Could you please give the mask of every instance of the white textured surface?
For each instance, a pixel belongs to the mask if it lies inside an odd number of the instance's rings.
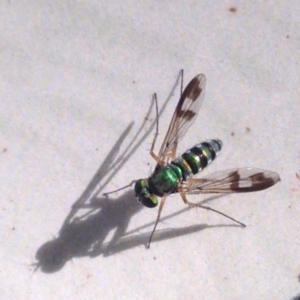
[[[299,192],[300,188],[300,112],[299,95],[300,3],[296,1],[233,2],[199,1],[7,1],[1,2],[0,55],[0,111],[1,133],[0,140],[1,182],[0,226],[1,230],[0,263],[1,299],[266,299],[290,299],[300,292]],[[148,176],[154,164],[148,152],[154,134],[148,132],[153,115],[147,121],[139,136],[135,135],[145,119],[154,91],[158,92],[160,106],[164,103],[181,68],[185,68],[185,84],[199,72],[207,75],[206,98],[199,116],[179,148],[180,152],[202,140],[216,137],[223,140],[224,148],[220,156],[206,172],[235,167],[259,167],[279,172],[282,181],[270,189],[259,193],[221,197],[208,203],[247,224],[247,228],[230,227],[231,223],[220,216],[200,210],[186,210],[179,197],[173,196],[167,202],[157,236],[150,250],[144,248],[158,210],[143,209],[137,205],[130,190],[113,195],[108,202],[100,194],[127,184],[133,179]],[[100,188],[98,209],[75,224],[71,216],[71,207],[78,199],[82,201]],[[160,120],[160,140],[165,132],[178,98],[177,89]],[[128,145],[134,146],[123,158],[127,162],[117,171],[112,171],[113,162],[120,162]],[[88,210],[76,210],[76,218]],[[132,121],[136,122],[131,130],[125,131]],[[207,197],[195,197],[190,200],[199,201]],[[38,262],[38,269],[34,272],[33,262]]]

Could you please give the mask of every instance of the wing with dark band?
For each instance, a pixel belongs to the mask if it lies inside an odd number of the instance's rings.
[[[277,173],[271,171],[255,168],[242,168],[240,169],[234,169],[221,171],[213,173],[203,178],[192,178],[187,181],[182,188],[184,193],[191,194],[216,193],[241,193],[258,191],[266,189],[272,186],[277,183],[281,179]]]
[[[160,162],[166,163],[170,159],[174,159],[176,150],[178,143],[183,137],[194,121],[199,111],[204,99],[206,79],[204,74],[199,74],[193,78],[184,90],[175,110],[172,118],[166,135],[160,149],[158,156]]]

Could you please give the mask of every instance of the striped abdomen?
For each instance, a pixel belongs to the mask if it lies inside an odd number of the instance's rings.
[[[221,140],[216,139],[212,140],[208,140],[202,143],[200,143],[188,150],[179,157],[169,164],[179,168],[182,174],[180,180],[184,181],[195,174],[201,171],[214,160],[219,153],[222,147],[222,143]]]

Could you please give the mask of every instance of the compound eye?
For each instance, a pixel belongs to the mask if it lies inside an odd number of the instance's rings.
[[[138,200],[143,204],[143,205],[149,208],[153,208],[157,206],[158,205],[158,201],[156,197],[152,195],[147,196],[149,197],[144,197]]]
[[[143,194],[143,192],[147,185],[146,182],[146,180],[142,179],[138,180],[137,180],[134,187],[134,190],[136,194],[136,196],[140,195],[142,192]]]

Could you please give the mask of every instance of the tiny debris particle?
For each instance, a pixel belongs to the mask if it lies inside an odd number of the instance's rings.
[[[230,7],[229,10],[230,12],[235,13],[237,10],[237,8],[235,7]]]

